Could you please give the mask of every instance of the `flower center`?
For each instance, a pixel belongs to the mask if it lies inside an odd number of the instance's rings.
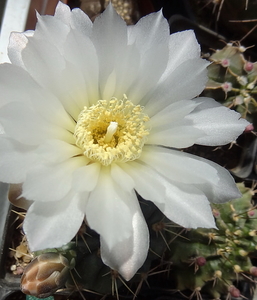
[[[97,161],[104,165],[110,165],[113,161],[122,162],[131,161],[137,159],[140,155],[150,129],[146,127],[146,122],[149,121],[149,117],[143,113],[143,108],[139,105],[135,105],[125,97],[121,100],[112,97],[110,101],[104,100],[99,100],[96,105],[92,105],[90,108],[84,107],[78,117],[77,126],[76,124],[74,135],[77,145],[83,149],[84,155],[94,161]]]

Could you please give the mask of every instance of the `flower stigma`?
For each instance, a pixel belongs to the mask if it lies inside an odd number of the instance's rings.
[[[113,136],[116,132],[118,127],[118,123],[116,122],[110,122],[110,124],[107,128],[106,134],[105,136],[104,143],[108,143],[112,140]]]
[[[140,156],[150,130],[146,125],[146,122],[149,121],[149,117],[143,112],[143,107],[139,105],[134,105],[125,95],[122,100],[113,97],[111,100],[98,100],[97,104],[93,105],[87,109],[86,105],[79,115],[74,133],[74,137],[76,141],[76,145],[82,149],[85,156],[94,161],[98,161],[103,165],[107,166],[114,162],[123,162],[135,160]]]

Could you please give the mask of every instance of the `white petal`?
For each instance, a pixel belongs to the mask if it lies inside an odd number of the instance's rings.
[[[145,260],[148,250],[148,230],[142,215],[137,198],[134,192],[126,192],[112,180],[110,173],[110,168],[106,167],[102,167],[97,187],[91,193],[86,208],[86,217],[90,227],[98,232],[101,237],[101,253],[103,261],[112,268],[118,270],[125,279],[130,279],[141,266]],[[95,216],[99,216],[97,219]]]
[[[153,47],[160,44],[165,43],[166,45],[166,41],[169,40],[170,34],[169,26],[167,20],[162,16],[162,11],[158,11],[160,12],[150,14],[142,18],[137,22],[135,26],[128,27],[128,38],[129,44],[135,43],[140,50],[144,53]]]
[[[60,1],[59,1],[56,7],[54,16],[59,20],[68,25],[70,23],[71,15],[71,11],[68,5],[65,4]]]
[[[113,269],[118,271],[127,281],[131,279],[140,267],[142,266],[146,259],[148,253],[149,243],[149,237],[148,228],[146,224],[143,216],[139,206],[135,209],[140,209],[134,213],[132,220],[132,227],[133,229],[132,236],[129,238],[117,243],[113,249],[110,249],[104,237],[100,236],[101,246],[101,256],[104,263],[109,266]]]
[[[150,200],[154,202],[160,199],[164,199],[165,195],[165,189],[163,183],[163,177],[154,170],[137,160],[120,165],[130,176],[130,177],[134,179],[136,191],[146,200]]]
[[[0,64],[0,84],[1,100],[0,107],[1,107],[8,103],[15,101],[20,101],[27,104],[30,103],[31,98],[30,93],[32,94],[32,98],[36,101],[37,100],[36,93],[38,92],[40,98],[40,93],[42,89],[31,77],[26,71],[21,68],[11,64],[6,63],[4,64]],[[41,97],[40,99],[42,102],[43,100]],[[13,87],[14,84],[15,90]]]
[[[92,191],[96,187],[98,180],[99,174],[101,167],[102,166],[98,163],[92,163],[85,166],[81,167],[74,171],[73,176],[72,186],[75,190],[79,192]]]
[[[66,41],[64,45],[64,51],[65,59],[74,65],[74,74],[70,74],[68,69],[67,74],[67,78],[69,75],[73,75],[75,81],[72,88],[71,92],[78,91],[74,97],[74,102],[79,104],[79,108],[82,110],[84,106],[88,106],[90,102],[94,102],[99,99],[98,89],[99,64],[97,55],[96,50],[91,40],[86,36],[81,34],[75,30],[71,30],[67,37]],[[83,80],[77,81],[78,73]]]
[[[129,91],[133,89],[133,84],[135,84],[141,79],[139,70],[140,62],[140,57],[139,50],[133,45],[129,45],[124,48],[120,54],[119,58],[116,60],[114,68],[115,80],[115,97],[122,99],[124,94],[130,97]],[[134,100],[133,98],[129,100]]]
[[[63,23],[62,21],[55,17],[47,15],[41,16],[37,13],[37,21],[36,28],[34,32],[33,39],[34,39],[38,42],[44,41],[50,47],[49,52],[53,46],[57,48],[62,54],[62,46],[66,38],[66,37],[70,30],[70,27]],[[29,44],[28,42],[27,47]]]
[[[0,121],[4,128],[4,130],[9,136],[22,143],[30,145],[37,145],[49,138],[54,138],[56,137],[67,141],[73,143],[74,139],[71,133],[64,129],[56,126],[50,123],[45,121],[38,113],[26,105],[19,102],[14,102],[6,105],[0,109]]]
[[[135,183],[131,176],[130,176],[123,170],[123,166],[127,164],[121,164],[120,166],[117,164],[113,163],[111,166],[111,175],[113,179],[120,187],[126,191],[130,192],[134,189],[135,185]]]
[[[178,148],[184,148],[193,145],[198,138],[204,136],[205,134],[204,132],[194,127],[192,121],[184,118],[200,104],[190,100],[182,100],[171,104],[166,108],[154,115],[147,124],[151,129],[149,136],[147,138],[147,144],[159,145]]]
[[[75,235],[79,229],[85,216],[79,208],[80,199],[78,195],[69,195],[57,202],[46,203],[42,202],[34,202],[27,212],[23,227],[28,240],[29,246],[31,251],[35,251],[50,248],[60,247],[69,242]]]
[[[160,145],[169,147],[180,148],[185,148],[193,145],[198,139],[205,134],[200,130],[187,123],[183,124],[183,122],[178,122],[178,124],[173,124],[167,125],[157,129],[151,130],[150,134],[147,140],[147,144]]]
[[[104,53],[105,50],[110,50],[111,46],[113,46],[113,52],[117,51],[115,46],[118,46],[122,42],[126,43],[127,39],[127,27],[125,23],[122,19],[114,9],[112,5],[113,4],[109,4],[103,13],[96,18],[93,24],[93,40],[97,48],[98,53]],[[106,53],[105,54],[109,55],[112,53]],[[105,58],[102,56],[102,60]],[[104,47],[107,46],[107,49]],[[115,55],[110,55],[113,56]]]
[[[72,10],[71,17],[71,27],[75,30],[80,32],[84,35],[91,36],[92,30],[93,25],[91,20],[90,19],[81,9],[76,8]]]
[[[96,18],[94,24],[93,23],[92,39],[96,48],[99,60],[99,65],[101,68],[99,73],[100,79],[100,90],[104,99],[106,98],[103,93],[109,76],[112,72],[114,70],[114,66],[118,63],[119,59],[127,45],[127,27],[125,23],[113,8],[111,4],[109,4],[104,12],[100,16]]]
[[[44,202],[53,201],[57,201],[63,198],[68,194],[72,187],[72,173],[78,168],[83,165],[83,158],[72,158],[68,160],[59,164],[49,165],[40,165],[36,167],[27,174],[27,177],[23,185],[23,191],[22,196],[30,200],[40,201]]]
[[[152,201],[170,220],[180,225],[188,228],[205,227],[210,228],[215,226],[213,217],[208,200],[204,193],[194,185],[186,184],[179,184],[168,180],[149,166],[138,162],[131,162],[126,164],[125,169],[134,179],[136,183],[136,190],[144,199]]]
[[[72,30],[69,25],[64,24],[58,17],[57,13],[57,17],[49,16],[38,16],[38,23],[33,38],[28,40],[27,46],[22,53],[22,59],[26,68],[36,81],[44,87],[52,91],[63,103],[69,114],[75,119],[83,108],[87,104],[86,100],[82,101],[84,92],[87,94],[83,73],[73,66],[65,62],[65,52],[68,47],[75,49],[79,49],[80,45],[77,46],[69,40],[67,42],[67,36]],[[92,75],[98,72],[97,67],[94,63],[95,59],[91,62],[91,57],[87,51],[86,51],[78,57],[84,62],[86,60],[82,58],[86,56],[91,63],[84,70],[87,70],[86,75],[89,74],[89,67],[92,74]],[[59,9],[67,11],[68,7],[64,5],[60,5]],[[72,14],[69,12],[68,16],[64,16],[64,19],[70,18]],[[88,83],[89,88],[91,83],[95,78],[92,78]],[[97,80],[93,87],[96,91]],[[83,104],[76,108],[77,104],[81,104],[81,102],[84,102]],[[73,53],[73,57],[76,57],[76,53]],[[87,76],[89,80],[92,77]],[[90,68],[93,65],[93,68]]]
[[[9,64],[2,64],[0,67],[0,86],[1,100],[0,107],[8,103],[13,102],[20,102],[26,104],[35,110],[45,119],[55,124],[65,128],[71,131],[74,127],[74,123],[63,108],[59,100],[33,80],[31,76],[23,69],[13,65]]]
[[[145,101],[141,101],[143,97],[155,89],[156,84],[166,69],[169,55],[169,28],[167,20],[163,16],[161,10],[160,12],[151,14],[145,17],[141,18],[135,26],[128,27],[128,36],[129,44],[136,46],[140,53],[140,61],[137,72],[135,75],[135,80],[126,93],[129,99],[133,101],[136,105],[140,101],[141,106],[146,104],[148,100],[147,96]]]
[[[22,59],[27,70],[34,79],[45,89],[49,91],[57,97],[69,115],[76,120],[84,105],[87,105],[87,99],[83,100],[83,93],[86,89],[85,78],[77,67],[71,63],[66,61],[63,54],[65,47],[62,43],[61,50],[58,49],[59,45],[52,44],[51,42],[46,39],[36,39],[34,35],[33,38],[30,38],[26,47],[22,52]]]
[[[168,178],[174,182],[190,184],[195,184],[204,183],[208,181],[211,181],[216,184],[219,180],[216,169],[215,169],[204,161],[199,161],[196,156],[190,155],[186,153],[180,151],[168,149],[160,147],[148,146],[144,146],[143,151],[139,159],[149,165]]]
[[[137,48],[135,44],[131,45],[127,45],[127,30],[123,21],[114,13],[112,8],[109,6],[99,20],[97,18],[93,27],[93,34],[92,38],[96,47],[98,54],[101,68],[100,71],[100,82],[101,98],[106,99],[114,96],[120,98],[125,94],[135,103],[138,103],[143,96],[150,90],[152,90],[155,84],[158,80],[165,69],[168,56],[168,45],[155,45],[145,53],[141,49]],[[107,17],[107,13],[110,15],[104,30],[99,31],[102,19]],[[115,39],[110,37],[106,40],[108,34],[112,36],[115,34]],[[113,17],[113,23],[110,22],[111,17]],[[152,64],[148,64],[150,60]]]
[[[223,106],[212,99],[208,98],[200,98],[193,101],[197,103],[201,103],[195,110],[186,117],[187,120],[191,120],[193,123],[192,127],[199,129],[205,133],[205,136],[200,137],[196,140],[196,144],[211,146],[219,145],[223,145],[233,141],[244,131],[246,127],[249,123],[244,119],[240,119],[241,115],[238,113],[230,109]]]
[[[0,135],[6,134],[5,133],[5,132],[2,124],[0,122]]]
[[[172,183],[166,182],[166,196],[162,203],[159,203],[159,201],[153,201],[157,206],[169,219],[178,224],[184,227],[189,228],[195,228],[199,227],[208,228],[216,228],[211,208],[209,202],[207,198],[202,191],[193,185],[184,185],[176,183]]]
[[[60,85],[62,84],[62,82],[58,83],[58,81],[62,76],[62,72],[65,68],[65,61],[63,56],[58,49],[56,45],[52,44],[51,42],[46,39],[35,39],[36,31],[35,34],[32,38],[29,38],[26,48],[22,52],[22,58],[24,65],[26,69],[29,73],[39,84],[45,88],[49,89],[56,94]]]
[[[122,190],[111,178],[109,167],[102,167],[96,188],[91,192],[86,209],[86,218],[91,228],[95,230],[106,239],[108,240],[108,244],[110,248],[113,248],[117,242],[130,237],[132,233],[131,220],[131,216],[129,200],[131,197],[133,200],[133,193],[128,193]],[[117,227],[117,223],[121,234],[117,235],[113,233]],[[95,218],[96,215],[101,216],[100,218]]]
[[[234,179],[229,172],[229,171],[224,168],[213,162],[200,157],[195,157],[195,160],[196,159],[207,164],[208,164],[215,169],[216,169],[219,179],[218,183],[213,183],[215,182],[209,181],[203,184],[199,184],[198,187],[200,189],[206,194],[210,202],[217,203],[223,203],[228,201],[231,200],[239,198],[242,196],[235,183]]]
[[[63,106],[72,118],[73,120],[77,120],[79,113],[83,110],[84,106],[88,106],[89,97],[93,97],[95,100],[95,96],[99,94],[94,89],[98,81],[92,82],[94,72],[92,72],[92,78],[85,82],[85,78],[88,74],[88,72],[83,73],[78,69],[76,65],[66,62],[66,66],[61,75],[61,78],[59,78],[59,85],[56,81],[53,91],[57,96],[60,100]]]
[[[140,159],[157,171],[179,186],[183,183],[190,185],[193,185],[198,189],[204,192],[210,202],[222,203],[234,199],[239,198],[241,195],[236,186],[234,179],[226,169],[208,160],[186,153],[159,147],[145,146],[143,150],[147,150],[147,153],[142,153]]]
[[[33,78],[45,89],[49,91],[57,97],[62,104],[64,108],[72,118],[76,120],[80,112],[87,103],[88,93],[86,89],[87,87],[85,80],[85,77],[90,79],[87,83],[89,87],[92,82],[89,74],[90,70],[86,69],[88,71],[81,73],[81,66],[79,69],[73,62],[66,61],[62,52],[65,52],[69,58],[67,51],[71,50],[72,44],[70,38],[62,47],[61,51],[58,50],[57,45],[53,45],[47,39],[38,40],[33,37],[28,43],[26,48],[22,51],[22,57],[25,67]],[[96,79],[93,75],[97,73],[97,66],[94,59],[96,57],[89,54],[87,59],[92,60],[86,67],[93,67],[94,72],[92,71],[92,80]],[[96,87],[97,80],[91,89]],[[73,53],[74,56],[79,53]],[[84,58],[81,62],[85,62]],[[84,91],[86,97],[84,99]],[[83,54],[79,52],[80,56]]]
[[[188,60],[191,59],[200,57],[200,46],[197,41],[193,30],[185,30],[187,31],[183,31],[175,33],[170,35],[169,42],[169,59],[166,70],[162,77],[162,81],[163,80],[169,76],[179,65]]]
[[[54,17],[61,21],[67,25],[69,25],[74,29],[79,32],[86,35],[90,35],[92,30],[92,23],[88,16],[80,9],[76,8],[71,11],[68,5],[66,5],[60,1],[57,5]]]
[[[162,110],[153,115],[149,121],[148,124],[151,128],[157,128],[164,125],[167,125],[179,122],[187,115],[193,111],[199,104],[191,100],[183,100],[176,102],[169,105]],[[147,107],[145,111],[148,115]]]
[[[4,182],[13,183],[20,183],[25,180],[27,171],[34,165],[36,165],[37,161],[37,157],[34,152],[34,147],[29,146],[21,144],[13,140],[7,138],[1,135],[0,140],[0,181]]]
[[[43,144],[42,142],[38,148],[37,147],[36,153],[42,158],[40,159],[45,159],[46,162],[54,163],[58,163],[66,160],[69,158],[82,154],[82,150],[75,145],[73,145],[64,141],[55,139],[56,140],[46,140]]]
[[[158,44],[155,45],[145,53],[142,53],[141,48],[140,51],[141,56],[140,59],[140,63],[138,67],[137,76],[131,86],[127,92],[128,98],[132,100],[137,105],[140,101],[140,105],[145,105],[150,99],[146,96],[153,90],[155,90],[157,84],[166,67],[168,58],[168,43]]]
[[[30,103],[31,98],[30,93],[32,94],[32,98],[36,101],[37,100],[36,93],[39,92],[39,96],[40,98],[40,93],[42,89],[31,77],[26,71],[21,68],[11,64],[6,63],[4,64],[0,64],[0,84],[1,100],[0,107],[1,107],[8,103],[15,101],[15,102],[20,101],[27,104]],[[42,101],[44,100],[41,98],[39,99]],[[13,87],[14,84],[15,90]]]
[[[198,59],[191,59],[186,61],[177,67],[167,79],[159,83],[154,91],[145,97],[149,99],[145,109],[150,117],[166,107],[171,103],[176,102],[180,100],[191,99],[195,97],[201,93],[205,86],[207,79],[207,70],[206,68],[210,63],[200,58]],[[143,99],[142,102],[147,101],[147,99]]]
[[[33,36],[34,32],[35,31],[26,31],[23,33],[13,32],[11,33],[8,48],[8,56],[12,64],[22,67],[24,67],[24,65],[22,61],[21,53],[24,48],[26,47],[28,40],[27,36]]]

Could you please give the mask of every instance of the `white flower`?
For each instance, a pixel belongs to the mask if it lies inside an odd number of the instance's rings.
[[[0,88],[1,98],[0,121],[4,129],[0,142],[0,180],[9,183],[23,183],[22,196],[34,201],[27,212],[24,228],[32,251],[45,248],[62,246],[73,238],[85,217],[90,227],[100,233],[101,255],[104,263],[119,272],[128,281],[143,263],[146,257],[149,245],[148,230],[137,199],[135,190],[144,198],[153,202],[171,220],[185,227],[215,227],[209,201],[219,203],[241,196],[228,171],[214,163],[177,150],[195,144],[206,145],[222,145],[233,141],[249,124],[236,113],[207,98],[195,98],[203,89],[207,79],[206,70],[207,62],[201,59],[199,46],[192,30],[169,35],[169,25],[160,12],[143,17],[135,26],[127,27],[110,5],[92,24],[88,17],[79,9],[70,10],[67,6],[59,2],[54,16],[39,16],[35,32],[13,33],[10,40],[9,55],[12,64],[0,65]]]

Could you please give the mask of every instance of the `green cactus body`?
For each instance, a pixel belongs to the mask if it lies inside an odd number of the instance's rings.
[[[245,59],[244,52],[246,49],[238,44],[229,43],[222,49],[217,51],[208,58],[212,63],[208,68],[208,77],[209,77],[204,94],[222,102],[229,107],[233,107],[251,122],[253,121],[252,114],[256,112],[257,106],[256,98],[257,88],[256,82],[257,80],[257,62],[253,63]],[[223,95],[219,94],[217,90],[223,90]]]
[[[253,194],[251,189],[247,188],[242,183],[237,185],[242,194],[242,198],[223,204],[218,204],[212,205],[217,227],[219,229],[198,229],[190,230],[185,234],[188,240],[182,239],[178,237],[173,243],[170,251],[166,253],[173,264],[172,277],[177,283],[177,290],[191,290],[192,293],[197,289],[217,299],[222,295],[239,291],[233,287],[233,282],[239,280],[245,280],[247,277],[251,282],[251,275],[256,273],[249,256],[255,252],[257,243],[256,236],[257,220],[255,217],[256,211],[251,202]],[[206,262],[201,265],[197,264],[199,257]]]

